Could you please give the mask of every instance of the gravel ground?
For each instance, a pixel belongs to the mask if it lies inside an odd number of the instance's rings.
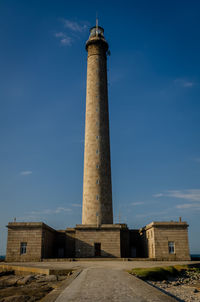
[[[170,280],[158,281],[146,281],[150,284],[162,290],[163,291],[168,293],[176,297],[181,301],[190,302],[200,302],[200,272],[190,271],[186,271],[180,276],[176,278],[171,278]]]

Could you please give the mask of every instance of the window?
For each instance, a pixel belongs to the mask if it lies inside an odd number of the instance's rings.
[[[99,169],[99,165],[97,163],[96,168]]]
[[[99,136],[96,136],[97,141],[99,138]]]
[[[97,194],[96,196],[96,200],[99,200],[99,196]]]
[[[174,254],[175,252],[175,246],[174,242],[168,242],[169,255],[170,254]]]
[[[97,179],[96,182],[96,184],[99,184],[99,179]]]
[[[100,111],[99,110],[97,106],[96,108],[96,112]]]
[[[99,152],[98,148],[96,151],[96,154],[100,153]]]
[[[20,254],[26,254],[27,244],[26,242],[21,242],[20,247]]]

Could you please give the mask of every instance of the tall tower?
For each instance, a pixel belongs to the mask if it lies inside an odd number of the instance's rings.
[[[113,224],[112,196],[111,177],[110,150],[109,127],[108,97],[107,84],[107,52],[109,47],[104,37],[104,29],[97,25],[91,29],[89,38],[86,44],[86,49],[88,53],[87,64],[87,81],[86,104],[85,133],[84,167],[83,194],[82,223],[84,225],[90,225]]]

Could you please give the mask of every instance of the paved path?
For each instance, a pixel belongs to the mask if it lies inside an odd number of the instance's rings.
[[[60,295],[56,300],[56,302],[173,302],[178,301],[164,294],[160,291],[149,285],[141,280],[134,277],[123,271],[116,269],[91,267],[89,268],[85,268],[80,274]]]

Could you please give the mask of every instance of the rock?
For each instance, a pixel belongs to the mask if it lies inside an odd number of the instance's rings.
[[[6,297],[2,299],[0,299],[0,302],[26,302],[30,300],[30,297],[26,295],[16,295],[14,296]]]
[[[199,291],[195,288],[193,291],[194,293],[198,293]]]
[[[16,285],[19,280],[23,278],[19,276],[11,276],[5,280],[4,285],[8,286],[12,286]]]
[[[17,281],[23,277],[15,276],[11,275],[13,276],[4,276],[0,278],[0,286],[6,287],[4,286],[9,287],[15,285],[16,285]]]
[[[168,276],[168,281],[174,282],[175,280],[175,278],[170,276],[169,278]]]
[[[66,279],[66,276],[58,276],[58,281],[62,281]]]
[[[174,286],[178,286],[181,285],[180,282],[178,282],[178,281],[174,283]]]
[[[10,278],[8,276],[4,276],[0,278],[0,286],[4,286],[6,284],[6,280]]]
[[[39,275],[35,275],[35,279],[40,279],[41,277],[45,277],[47,275],[43,274],[37,274]]]
[[[11,275],[12,274],[13,276],[14,272],[15,271],[6,271],[2,270],[1,272],[0,270],[0,277],[3,276]]]
[[[18,280],[17,283],[19,285],[24,285],[30,282],[35,279],[34,275],[29,275],[27,276],[26,276]]]
[[[35,281],[37,282],[53,282],[57,281],[57,276],[55,275],[49,275],[45,276],[42,276]]]

